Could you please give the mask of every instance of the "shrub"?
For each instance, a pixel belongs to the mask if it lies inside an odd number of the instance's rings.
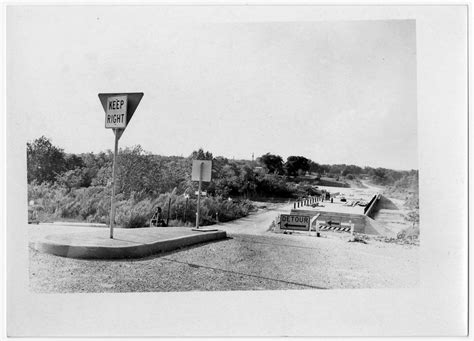
[[[137,203],[135,203],[133,198],[129,198],[128,200],[123,200],[117,203],[115,219],[116,223],[120,226],[126,228],[133,228],[144,227],[148,225],[148,222],[151,217],[153,213],[153,206],[150,200],[146,199]]]
[[[404,229],[397,234],[397,239],[410,240],[414,240],[419,239],[420,230],[418,225],[415,225]]]
[[[93,223],[109,223],[111,191],[111,186],[92,186],[85,188],[63,188],[56,184],[45,183],[41,184],[33,183],[28,185],[28,201],[35,200],[35,204],[30,206],[31,214],[35,213],[39,221],[43,222],[63,219],[85,221]],[[157,206],[162,208],[164,220],[169,220],[169,226],[183,226],[187,224],[194,224],[197,200],[195,197],[189,198],[187,204],[185,196],[177,194],[176,188],[170,193],[161,194],[157,197],[141,192],[132,192],[127,196],[123,193],[118,193],[115,198],[116,206],[116,213],[115,220],[118,226],[133,228],[147,226]],[[202,197],[201,206],[201,225],[207,225],[216,223],[216,212],[220,223],[246,216],[254,208],[250,201],[246,200],[233,201],[220,196]]]

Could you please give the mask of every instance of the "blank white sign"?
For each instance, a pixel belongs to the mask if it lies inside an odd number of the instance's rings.
[[[192,181],[199,181],[200,179],[200,172],[201,164],[203,165],[202,168],[202,176],[201,180],[203,181],[210,182],[211,180],[212,161],[206,160],[193,160],[192,171]]]

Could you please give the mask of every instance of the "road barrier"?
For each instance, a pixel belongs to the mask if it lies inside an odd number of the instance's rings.
[[[346,225],[345,227],[338,225],[320,225],[320,230],[323,231],[327,231],[329,230],[341,232],[351,232],[351,227],[349,226],[347,227]]]
[[[370,217],[370,215],[375,207],[380,198],[381,194],[377,194],[373,196],[373,197],[369,202],[364,209],[364,215],[365,215]]]
[[[309,206],[319,201],[319,197],[316,196],[316,197],[311,196],[311,197],[303,199],[300,199],[294,202],[293,205],[293,209],[300,208],[300,207]]]

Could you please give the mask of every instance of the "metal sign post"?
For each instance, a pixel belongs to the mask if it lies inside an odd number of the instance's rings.
[[[121,134],[121,133],[117,132],[121,129],[118,129],[114,128],[113,131],[114,131],[115,139],[114,152],[113,161],[112,182],[112,188],[111,203],[110,224],[110,238],[113,239],[113,231],[115,220],[115,201],[116,175],[116,168],[117,160],[116,160],[118,152],[118,141]]]
[[[355,238],[354,233],[355,224],[351,222],[353,221],[349,220],[350,227],[351,239],[353,242]]]
[[[187,217],[186,219],[188,204],[189,195],[185,193],[184,196],[186,200],[185,205],[184,217],[183,218],[185,224],[187,219]]]
[[[116,169],[118,150],[118,141],[126,128],[143,96],[143,93],[100,93],[98,96],[103,108],[105,112],[105,127],[113,130],[115,138],[113,162],[112,179],[111,209],[110,214],[110,238],[113,239],[113,232],[115,221],[115,213],[116,209],[115,204],[116,176]]]
[[[199,229],[200,211],[200,205],[201,191],[203,167],[204,165],[202,162],[200,165],[199,177],[198,194],[197,206],[196,221],[196,229]]]
[[[211,181],[212,165],[212,161],[208,160],[193,160],[192,168],[191,181],[199,181],[199,186],[197,194],[198,196],[197,204],[196,219],[196,229],[199,229],[200,215],[200,205],[202,182],[204,181],[209,182]]]

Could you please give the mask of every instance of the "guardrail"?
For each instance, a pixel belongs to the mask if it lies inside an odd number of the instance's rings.
[[[364,209],[364,215],[369,216],[371,213],[377,202],[380,198],[381,195],[380,194],[376,194],[369,202]]]

